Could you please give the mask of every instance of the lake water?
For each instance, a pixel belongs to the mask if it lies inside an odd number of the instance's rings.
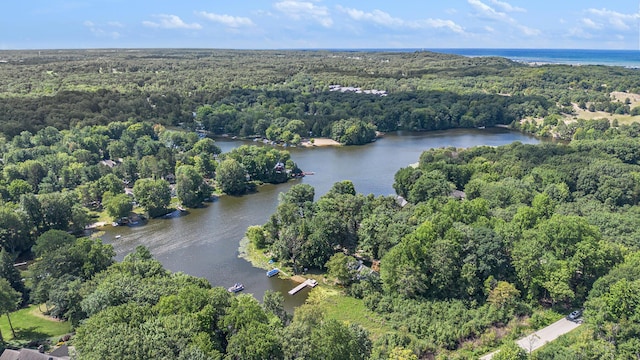
[[[312,185],[316,191],[316,198],[327,192],[336,181],[351,180],[359,193],[379,195],[394,195],[393,184],[394,174],[401,168],[418,161],[421,153],[429,148],[448,147],[469,147],[481,145],[497,146],[518,141],[525,143],[538,143],[539,139],[516,132],[495,128],[481,130],[473,129],[419,133],[407,132],[390,133],[373,143],[364,146],[299,148],[289,148],[292,158],[303,171],[316,173],[302,179],[291,181],[285,184],[262,186],[257,193],[240,197],[222,196],[205,208],[189,210],[189,214],[178,218],[150,220],[147,225],[139,227],[108,227],[102,240],[113,245],[119,260],[135,249],[136,245],[144,245],[168,269],[208,279],[213,286],[229,287],[237,282],[244,283],[246,291],[261,299],[264,292],[269,289],[284,292],[286,308],[290,310],[304,302],[308,289],[290,297],[286,292],[296,285],[292,281],[266,277],[264,270],[252,267],[248,262],[238,257],[239,242],[248,226],[264,224],[277,206],[279,193],[300,182]],[[221,139],[216,143],[226,152],[237,146],[256,143]]]

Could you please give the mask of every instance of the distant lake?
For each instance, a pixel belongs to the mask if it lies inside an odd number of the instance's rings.
[[[421,153],[429,148],[448,147],[470,147],[480,145],[498,146],[516,141],[533,144],[540,142],[536,138],[520,133],[497,128],[483,130],[473,129],[415,133],[411,132],[390,133],[373,143],[362,146],[302,148],[288,148],[292,158],[302,170],[316,173],[284,184],[261,186],[256,193],[240,197],[222,196],[205,208],[189,210],[189,215],[171,219],[156,219],[141,227],[108,227],[102,240],[113,245],[119,260],[134,250],[137,245],[145,245],[167,269],[207,278],[213,286],[222,286],[226,288],[237,282],[244,283],[247,292],[254,294],[259,300],[267,289],[281,291],[286,298],[286,307],[290,310],[304,302],[308,290],[304,290],[293,297],[285,293],[296,285],[292,281],[266,277],[265,271],[253,267],[246,261],[238,257],[239,242],[250,225],[263,225],[278,206],[278,195],[298,183],[310,184],[316,189],[316,198],[327,192],[334,183],[343,180],[351,180],[359,193],[379,195],[394,195],[393,182],[395,173],[401,168],[418,161]],[[220,139],[215,142],[226,152],[243,144],[257,144],[249,141]]]

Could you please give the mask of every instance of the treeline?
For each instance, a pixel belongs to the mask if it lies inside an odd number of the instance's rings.
[[[426,52],[406,53],[368,53],[274,51],[171,50],[135,50],[129,51],[66,51],[38,53],[28,52],[4,52],[7,61],[0,64],[0,131],[10,138],[25,130],[34,133],[48,125],[61,129],[90,125],[105,125],[112,121],[126,121],[131,118],[169,125],[193,122],[193,113],[200,106],[211,105],[216,115],[206,121],[212,131],[240,135],[266,135],[265,130],[276,118],[301,119],[315,136],[330,136],[332,122],[354,118],[376,126],[381,132],[399,128],[423,130],[503,124],[529,116],[536,117],[571,111],[570,105],[591,103],[595,108],[615,113],[629,113],[632,109],[609,98],[610,91],[638,92],[639,74],[631,69],[599,66],[547,66],[531,67],[498,58],[470,58]],[[328,87],[334,84],[387,91],[390,95],[383,99],[373,95],[330,92]]]
[[[374,343],[374,353],[384,354],[398,346],[409,349],[419,356],[434,354],[453,356],[450,351],[457,350],[457,356],[477,356],[500,340],[499,329],[517,316],[530,315],[539,307],[569,309],[586,305],[585,320],[593,330],[591,334],[612,355],[630,354],[638,319],[636,275],[626,263],[635,258],[640,247],[640,234],[637,229],[640,188],[639,141],[634,137],[628,137],[631,126],[602,131],[594,140],[574,141],[568,144],[523,145],[519,143],[498,147],[432,149],[423,153],[418,166],[401,169],[396,175],[394,189],[410,202],[402,207],[402,201],[391,197],[376,197],[357,194],[350,181],[338,183],[328,192],[313,203],[314,190],[304,183],[292,187],[267,223],[248,230],[247,234],[256,247],[266,249],[280,260],[291,263],[295,269],[310,267],[325,269],[336,277],[352,296],[363,299],[365,305],[397,329],[397,333],[384,335]],[[357,258],[380,263],[379,275],[357,272]],[[625,326],[625,332],[615,332],[614,326]]]
[[[165,270],[146,248],[140,246],[120,262],[113,262],[114,253],[110,245],[102,245],[99,240],[84,238],[76,239],[63,231],[51,230],[39,237],[34,249],[41,258],[30,267],[28,281],[35,286],[34,300],[40,303],[45,302],[50,315],[70,321],[76,332],[73,340],[78,359],[101,359],[105,358],[132,359],[327,359],[367,359],[371,351],[371,343],[365,330],[356,325],[348,326],[337,321],[324,318],[322,311],[311,305],[297,307],[294,317],[285,311],[281,293],[266,291],[262,304],[250,295],[234,295],[219,286],[214,288],[204,279]]]
[[[509,124],[526,116],[546,116],[554,105],[540,96],[506,96],[483,94],[460,95],[450,91],[406,92],[381,96],[368,94],[330,92],[304,95],[289,91],[252,91],[246,90],[234,92],[216,103],[198,108],[196,119],[209,131],[220,134],[227,133],[243,136],[259,135],[275,141],[292,142],[294,136],[307,137],[331,137],[340,142],[352,143],[346,139],[342,142],[343,132],[335,132],[345,120],[351,119],[375,126],[374,130],[389,131],[404,129],[421,131],[490,126],[497,124]]]
[[[0,143],[2,158],[0,180],[0,246],[14,257],[21,256],[29,257],[31,248],[39,236],[49,230],[61,230],[79,234],[93,221],[97,212],[105,211],[115,222],[128,217],[136,205],[149,216],[156,217],[170,212],[171,197],[176,197],[184,207],[198,207],[216,191],[220,193],[242,194],[252,190],[259,183],[281,183],[301,171],[291,159],[289,153],[269,147],[245,146],[223,155],[213,139],[203,138],[193,131],[169,130],[158,124],[131,122],[112,122],[105,126],[91,126],[61,131],[50,126],[35,133],[24,131],[10,141]]]

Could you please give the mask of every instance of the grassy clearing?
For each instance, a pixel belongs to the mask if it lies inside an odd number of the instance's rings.
[[[15,343],[26,343],[35,340],[58,337],[71,332],[71,324],[66,321],[59,321],[48,317],[41,312],[36,304],[17,311],[10,314],[11,322],[16,333],[16,338],[13,337],[6,315],[0,316],[0,330],[5,340]]]
[[[366,308],[362,300],[343,295],[339,289],[323,286],[318,286],[312,290],[307,301],[309,303],[320,307],[325,313],[326,319],[332,319],[351,324],[357,324],[368,330],[373,341],[387,333],[396,332],[381,316]]]
[[[239,256],[249,262],[255,267],[267,270],[278,268],[281,270],[279,277],[288,276],[287,274],[293,274],[292,268],[280,262],[268,262],[273,258],[263,249],[257,249],[246,236],[241,239],[239,249]]]

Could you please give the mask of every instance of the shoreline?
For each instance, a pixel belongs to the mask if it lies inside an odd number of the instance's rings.
[[[334,146],[340,146],[342,145],[338,142],[332,139],[328,138],[313,138],[313,143],[309,140],[304,141],[300,143],[300,146],[305,147],[315,147]]]

